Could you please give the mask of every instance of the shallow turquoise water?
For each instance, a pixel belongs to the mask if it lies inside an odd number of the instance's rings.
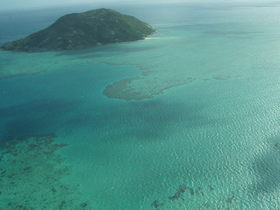
[[[111,210],[156,209],[151,204],[156,200],[162,205],[158,209],[279,209],[280,178],[279,121],[280,36],[279,23],[279,8],[274,5],[189,5],[167,6],[141,6],[143,13],[137,7],[129,6],[119,9],[125,12],[139,16],[154,25],[159,31],[149,39],[137,42],[105,46],[97,49],[72,52],[27,54],[23,53],[0,52],[0,75],[19,73],[41,72],[40,74],[28,75],[0,80],[0,129],[2,140],[9,136],[28,136],[52,133],[57,135],[56,142],[69,144],[61,153],[65,164],[70,166],[71,170],[62,180],[70,185],[78,185],[81,196],[90,203],[89,209]],[[135,78],[128,88],[128,94],[132,90],[145,96],[158,89],[165,89],[151,98],[142,100],[126,100],[109,98],[102,94],[106,86],[126,78]],[[188,187],[180,198],[173,200],[168,198],[176,193],[181,184]],[[30,30],[48,23],[39,19]],[[5,200],[0,200],[5,209],[9,209]],[[50,208],[57,209],[50,200]],[[39,202],[35,209],[43,209]]]

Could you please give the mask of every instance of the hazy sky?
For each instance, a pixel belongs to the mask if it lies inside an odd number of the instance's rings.
[[[140,1],[138,0],[0,0],[0,10],[8,10],[19,9],[38,8],[48,7],[63,6],[69,6],[77,4],[84,4],[93,3],[91,4],[97,3],[101,3],[120,2],[138,2]],[[154,0],[144,0],[148,2],[152,1]],[[162,0],[163,2],[169,1],[171,0]],[[157,0],[155,0],[155,1],[159,1]]]
[[[164,3],[185,2],[201,2],[205,1],[209,3],[225,2],[242,2],[242,0],[139,0],[88,0],[0,0],[1,1],[0,6],[0,10],[7,10],[22,9],[41,8],[45,7],[64,6],[79,4],[92,3],[92,4],[96,3],[100,3],[104,4],[112,2],[122,2],[137,3],[142,2],[140,3],[148,2],[146,3],[157,2]],[[265,0],[247,0],[247,2],[258,2],[263,1]]]
[[[155,1],[162,2],[172,2],[172,0],[123,0],[0,0],[0,10],[21,9],[25,9],[37,7],[37,8],[59,6],[69,6],[77,4],[82,4],[93,3],[91,4],[98,3],[105,3],[103,4],[114,2],[114,3],[119,2],[130,2],[128,3],[147,2]],[[191,1],[189,0],[178,0],[179,1]],[[177,0],[173,0],[174,1],[176,2]]]

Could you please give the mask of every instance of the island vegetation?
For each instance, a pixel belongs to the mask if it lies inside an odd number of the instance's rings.
[[[7,43],[2,46],[3,50],[23,51],[30,52],[46,51],[69,50],[84,49],[106,44],[123,42],[141,40],[156,31],[148,24],[132,16],[125,15],[113,10],[102,8],[104,9],[91,10],[86,12],[69,14],[63,16],[50,26],[45,29],[18,40]]]

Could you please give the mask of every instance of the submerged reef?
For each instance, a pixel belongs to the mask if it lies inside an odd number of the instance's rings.
[[[60,50],[72,50],[88,48],[106,44],[140,40],[156,31],[149,25],[141,21],[134,17],[122,14],[116,11],[109,9],[98,9],[80,13],[68,14],[60,18],[54,23],[52,25],[45,29],[30,35],[22,39],[7,43],[3,45],[2,49],[9,50],[33,52]]]
[[[149,99],[161,94],[165,91],[172,88],[181,86],[189,83],[195,80],[194,78],[190,78],[179,80],[172,80],[172,79],[164,81],[151,80],[147,78],[147,82],[143,87],[143,82],[145,82],[146,78],[145,74],[143,74],[144,76],[137,77],[133,78],[124,79],[113,83],[109,85],[103,90],[103,94],[110,98],[114,98],[128,100],[138,100]]]
[[[70,168],[65,164],[61,155],[59,155],[59,150],[65,147],[65,144],[56,144],[54,141],[56,135],[51,134],[47,135],[17,138],[2,139],[0,146],[0,210],[17,210],[58,209],[88,209],[88,202],[82,199],[78,187],[63,182],[63,178],[70,173]]]
[[[182,197],[184,192],[188,189],[187,188],[185,185],[180,185],[175,194],[171,196],[169,196],[170,201],[171,200],[175,200],[182,199],[184,198]]]
[[[164,204],[164,203],[161,202],[157,200],[156,200],[152,202],[151,206],[157,209],[158,208],[159,208],[165,205]]]
[[[191,208],[198,209],[227,209],[232,208],[229,206],[233,205],[236,199],[236,196],[232,194],[231,195],[227,195],[226,194],[224,198],[217,198],[214,191],[215,190],[213,186],[211,185],[206,186],[208,187],[193,187],[187,186],[184,184],[180,184],[175,193],[161,200],[157,199],[152,202],[151,205],[154,209],[174,209],[178,208],[178,204],[179,205],[185,206],[186,205]],[[192,201],[196,202],[197,201],[201,201],[197,203],[196,204]],[[193,207],[192,205],[197,205],[197,207]]]

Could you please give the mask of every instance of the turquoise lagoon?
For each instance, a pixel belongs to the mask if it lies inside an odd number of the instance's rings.
[[[274,3],[237,5],[224,3],[220,4],[129,5],[109,5],[115,9],[136,16],[152,24],[159,32],[145,40],[106,46],[81,51],[34,53],[0,52],[0,126],[1,144],[0,167],[0,209],[82,209],[105,210],[138,210],[163,209],[167,210],[200,209],[280,209],[280,84],[280,6]],[[1,14],[1,43],[18,38],[48,25],[62,14],[89,8],[80,7],[16,13],[12,12]],[[15,29],[8,24],[13,23]]]

